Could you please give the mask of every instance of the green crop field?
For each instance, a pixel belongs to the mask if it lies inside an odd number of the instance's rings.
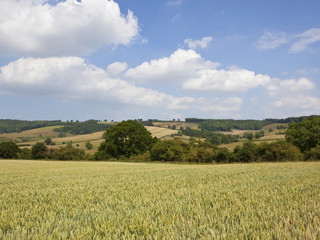
[[[136,163],[70,162],[0,160],[0,239],[320,239],[320,162],[315,162],[208,165],[195,165]]]

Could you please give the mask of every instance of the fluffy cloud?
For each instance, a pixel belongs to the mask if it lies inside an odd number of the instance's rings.
[[[313,114],[320,111],[320,99],[316,97],[311,96],[297,95],[299,96],[281,98],[281,99],[275,102],[274,105],[276,108],[287,109],[292,110],[293,109],[297,112],[301,113],[302,114]]]
[[[203,49],[208,47],[208,46],[212,40],[214,38],[210,37],[205,37],[200,40],[193,40],[189,38],[190,39],[185,39],[184,43],[189,47],[189,48],[194,50],[199,48]]]
[[[102,103],[105,102],[130,105],[147,106],[161,105],[168,104],[168,100],[171,96],[149,89],[135,86],[123,80],[114,78],[104,70],[93,65],[86,64],[83,58],[76,57],[54,57],[45,59],[35,58],[22,58],[7,65],[1,68],[0,79],[0,86],[8,92],[27,95],[42,95],[58,97],[64,100],[76,100]]]
[[[280,94],[282,95],[289,92],[298,92],[311,90],[315,88],[315,86],[313,82],[306,78],[301,78],[297,80],[295,79],[290,79],[282,80],[275,78],[274,78],[267,88],[269,92],[271,95]]]
[[[209,61],[206,61],[197,53],[193,50],[177,49],[169,58],[165,57],[166,58],[152,60],[149,62],[145,62],[135,68],[131,68],[125,73],[125,77],[139,82],[180,82],[190,78],[194,76],[198,70],[202,70],[208,68],[215,68],[220,64]]]
[[[311,44],[320,41],[320,28],[312,28],[314,29],[310,29],[302,33],[297,35],[297,38],[299,38],[299,40],[292,44],[292,45],[289,50],[290,52],[295,53],[303,51]]]
[[[208,91],[245,91],[251,88],[254,88],[268,84],[270,82],[270,78],[268,75],[256,74],[254,72],[244,69],[236,68],[232,68],[228,70],[219,70],[207,69],[199,71],[196,77],[189,80],[184,83],[182,87],[185,90]]]
[[[108,66],[106,70],[102,69],[90,64],[86,63],[84,59],[79,57],[52,57],[48,58],[21,58],[0,68],[0,85],[3,90],[3,94],[12,94],[38,96],[49,96],[68,101],[78,101],[90,103],[117,104],[115,105],[130,107],[156,107],[162,109],[181,111],[188,110],[204,112],[218,112],[229,113],[240,110],[242,102],[241,98],[217,98],[211,99],[187,97],[177,97],[164,93],[159,92],[148,88],[138,87],[131,83],[120,78],[118,74],[127,69],[127,64],[117,62]]]
[[[0,51],[2,55],[17,56],[60,56],[83,55],[88,54],[104,46],[115,46],[121,44],[128,45],[139,35],[138,20],[130,10],[126,16],[121,13],[118,4],[113,1],[101,0],[69,0],[61,2],[56,5],[51,5],[46,1],[26,0],[22,1],[14,0],[2,0],[0,11]]]
[[[283,32],[277,33],[265,32],[263,36],[259,38],[256,47],[259,50],[263,50],[274,49],[278,47],[283,44],[288,42],[288,38],[287,34]]]

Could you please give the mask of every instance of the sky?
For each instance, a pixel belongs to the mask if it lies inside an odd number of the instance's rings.
[[[247,0],[109,0],[0,0],[0,119],[43,120],[98,120],[157,119],[166,120],[191,118],[230,119],[257,119],[294,117],[320,114],[320,0],[271,0],[267,1]]]

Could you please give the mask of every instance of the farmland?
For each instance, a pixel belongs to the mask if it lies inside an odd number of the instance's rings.
[[[0,239],[38,239],[42,238],[53,239],[63,238],[130,239],[173,239],[184,238],[195,239],[230,238],[249,239],[320,239],[320,163],[312,162],[211,165],[195,165],[134,163],[64,162],[0,160]]]

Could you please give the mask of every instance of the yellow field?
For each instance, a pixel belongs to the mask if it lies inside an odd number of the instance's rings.
[[[162,138],[170,136],[173,134],[175,134],[179,131],[178,130],[174,130],[166,128],[161,127],[147,126],[146,125],[146,129],[151,132],[152,136],[159,138]]]
[[[159,127],[168,128],[169,124],[171,126],[175,125],[177,130],[179,130],[181,126],[182,127],[185,129],[188,127],[190,127],[192,129],[199,129],[198,126],[198,124],[194,123],[187,123],[183,121],[177,122],[179,121],[174,121],[176,122],[154,122],[153,124],[157,127]]]
[[[28,138],[32,140],[38,140],[45,139],[48,137],[56,137],[60,134],[57,132],[55,132],[52,130],[61,126],[49,126],[51,127],[46,127],[35,129],[24,131],[23,131],[19,133],[8,133],[0,134],[0,138],[3,139],[7,140],[11,140],[15,141],[16,140],[20,142],[24,138]]]
[[[159,164],[143,163],[139,164],[123,163],[28,161],[7,160],[0,160],[0,239],[320,239],[320,162],[243,164],[205,165]]]

